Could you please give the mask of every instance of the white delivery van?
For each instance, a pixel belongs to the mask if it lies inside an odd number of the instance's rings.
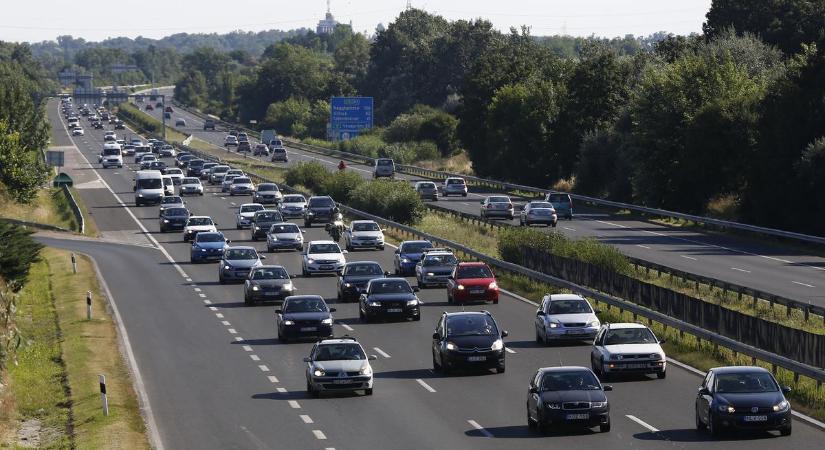
[[[159,204],[164,196],[165,191],[163,181],[163,176],[159,170],[142,170],[135,173],[135,184],[134,188],[135,194],[135,202],[136,206],[141,206],[145,204]]]
[[[121,145],[115,143],[107,142],[104,145],[100,155],[100,162],[103,168],[114,167],[123,168],[122,148]]]

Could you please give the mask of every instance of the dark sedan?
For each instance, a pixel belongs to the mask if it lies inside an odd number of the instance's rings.
[[[270,265],[264,265],[251,270],[247,279],[244,285],[244,296],[245,304],[249,305],[259,301],[267,301],[272,300],[281,301],[294,293],[294,286],[287,272],[282,266]]]
[[[323,297],[316,295],[304,295],[302,296],[290,296],[285,299],[281,308],[276,310],[276,317],[278,333],[278,339],[284,343],[292,339],[314,337],[332,337],[332,331],[333,317],[331,313],[336,309],[328,307]]]
[[[190,215],[189,211],[185,208],[179,207],[167,208],[161,211],[159,217],[160,232],[164,233],[171,230],[183,230]]]
[[[359,300],[359,316],[361,321],[366,322],[380,318],[411,318],[416,321],[420,319],[420,303],[415,293],[419,289],[411,287],[405,278],[382,278],[369,281]]]
[[[549,367],[539,369],[533,376],[528,387],[527,400],[527,420],[529,428],[540,428],[543,433],[557,427],[591,428],[598,426],[601,432],[608,432],[611,428],[608,400],[604,392],[613,390],[611,386],[607,385],[602,386],[598,379],[590,369],[583,367]]]
[[[713,368],[709,370],[698,390],[695,405],[696,429],[708,429],[712,435],[717,435],[725,429],[750,430],[778,430],[783,437],[792,433],[791,407],[784,395],[792,390],[786,386],[781,387],[769,371],[761,367],[741,366]]]
[[[506,351],[504,347],[503,338],[508,335],[507,331],[501,331],[490,313],[486,311],[479,312],[443,312],[432,338],[433,365],[435,370],[439,370],[448,375],[455,369],[495,369],[499,373],[505,373],[505,361]]]
[[[280,212],[273,210],[261,210],[256,212],[252,218],[250,226],[252,233],[252,240],[255,241],[259,239],[266,239],[269,231],[272,225],[284,222],[283,217]]]
[[[340,302],[356,301],[365,289],[368,282],[373,279],[382,278],[387,274],[377,262],[365,261],[351,262],[345,265],[341,275],[338,280],[337,299]]]

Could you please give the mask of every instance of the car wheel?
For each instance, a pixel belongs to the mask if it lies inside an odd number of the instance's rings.
[[[420,321],[421,319],[421,317],[420,312],[419,314],[414,316],[413,319],[415,321]]]
[[[698,411],[695,411],[695,425],[697,430],[704,430],[707,426],[702,422],[700,417]]]
[[[780,432],[781,436],[790,436],[792,433],[792,426],[790,423],[788,426],[781,429],[780,428]]]
[[[220,280],[219,278],[219,283],[222,284],[226,284],[226,282],[222,277]]]
[[[535,329],[535,342],[538,344],[543,345],[543,340],[538,330],[538,327],[534,327]]]
[[[497,304],[500,302],[498,301],[500,300],[496,299],[492,301],[493,304]]]
[[[527,425],[529,429],[533,429],[537,428],[538,424],[535,420],[530,417],[530,415],[529,406],[527,409]]]
[[[496,372],[500,374],[503,373],[505,373],[506,366],[502,365],[496,368]]]
[[[250,297],[249,296],[245,296],[244,301],[245,305],[248,306],[252,305],[253,303]]]
[[[557,227],[557,222],[553,222],[551,225],[553,228]]]
[[[666,369],[665,371],[659,372],[656,373],[658,379],[665,379],[666,377]]]
[[[599,425],[600,432],[605,433],[605,432],[609,432],[611,429],[611,423],[608,415],[608,419],[607,423]]]
[[[365,395],[369,396],[373,395],[373,388],[368,388],[364,390],[365,394]]]
[[[434,353],[432,356],[432,362],[434,371],[439,371],[442,369],[441,365],[437,363]]]
[[[309,381],[307,381],[307,391],[310,396],[314,398],[317,398],[319,395],[318,391],[317,391],[314,389]]]
[[[241,230],[242,228],[240,225],[236,224],[236,228],[237,230]]]
[[[311,222],[307,221],[304,221],[304,226],[307,228],[311,228]]]
[[[462,196],[463,197],[467,197],[468,194],[467,193],[463,193]]]

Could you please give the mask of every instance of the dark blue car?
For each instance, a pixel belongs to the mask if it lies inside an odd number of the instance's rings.
[[[395,252],[394,259],[394,267],[396,275],[401,275],[414,274],[416,264],[421,260],[424,249],[433,248],[432,242],[424,240],[419,241],[403,241]]]
[[[276,310],[276,315],[278,335],[278,339],[283,342],[299,338],[327,338],[333,336],[332,327],[334,319],[331,313],[335,312],[335,308],[329,308],[323,297],[316,295],[303,295],[299,296],[289,296],[285,298],[282,307]]]
[[[706,429],[713,435],[717,435],[724,430],[754,430],[758,431],[777,430],[784,436],[790,435],[792,430],[791,407],[784,395],[791,391],[789,387],[779,385],[773,375],[765,368],[746,366],[713,368],[709,370],[698,390],[695,404],[696,426],[699,430]]]
[[[222,259],[224,250],[227,246],[228,241],[221,232],[201,232],[193,239],[190,251],[190,262],[195,263],[207,261],[218,261]]]

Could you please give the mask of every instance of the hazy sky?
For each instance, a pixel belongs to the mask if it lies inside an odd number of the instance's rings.
[[[178,32],[201,33],[215,32],[222,33],[234,30],[255,31],[274,29],[314,28],[326,11],[326,0],[236,0],[232,1],[194,0],[3,0],[3,13],[0,17],[0,40],[33,42],[54,39],[59,35],[67,34],[95,41],[118,36],[158,38]],[[453,19],[486,18],[502,31],[514,26],[529,25],[534,35],[568,34],[577,35],[622,36],[626,34],[645,35],[658,31],[686,34],[701,31],[701,27],[712,0],[411,0],[412,6]],[[331,0],[331,9],[337,20],[344,23],[352,22],[354,30],[372,33],[378,23],[389,24],[406,7],[406,0]]]

